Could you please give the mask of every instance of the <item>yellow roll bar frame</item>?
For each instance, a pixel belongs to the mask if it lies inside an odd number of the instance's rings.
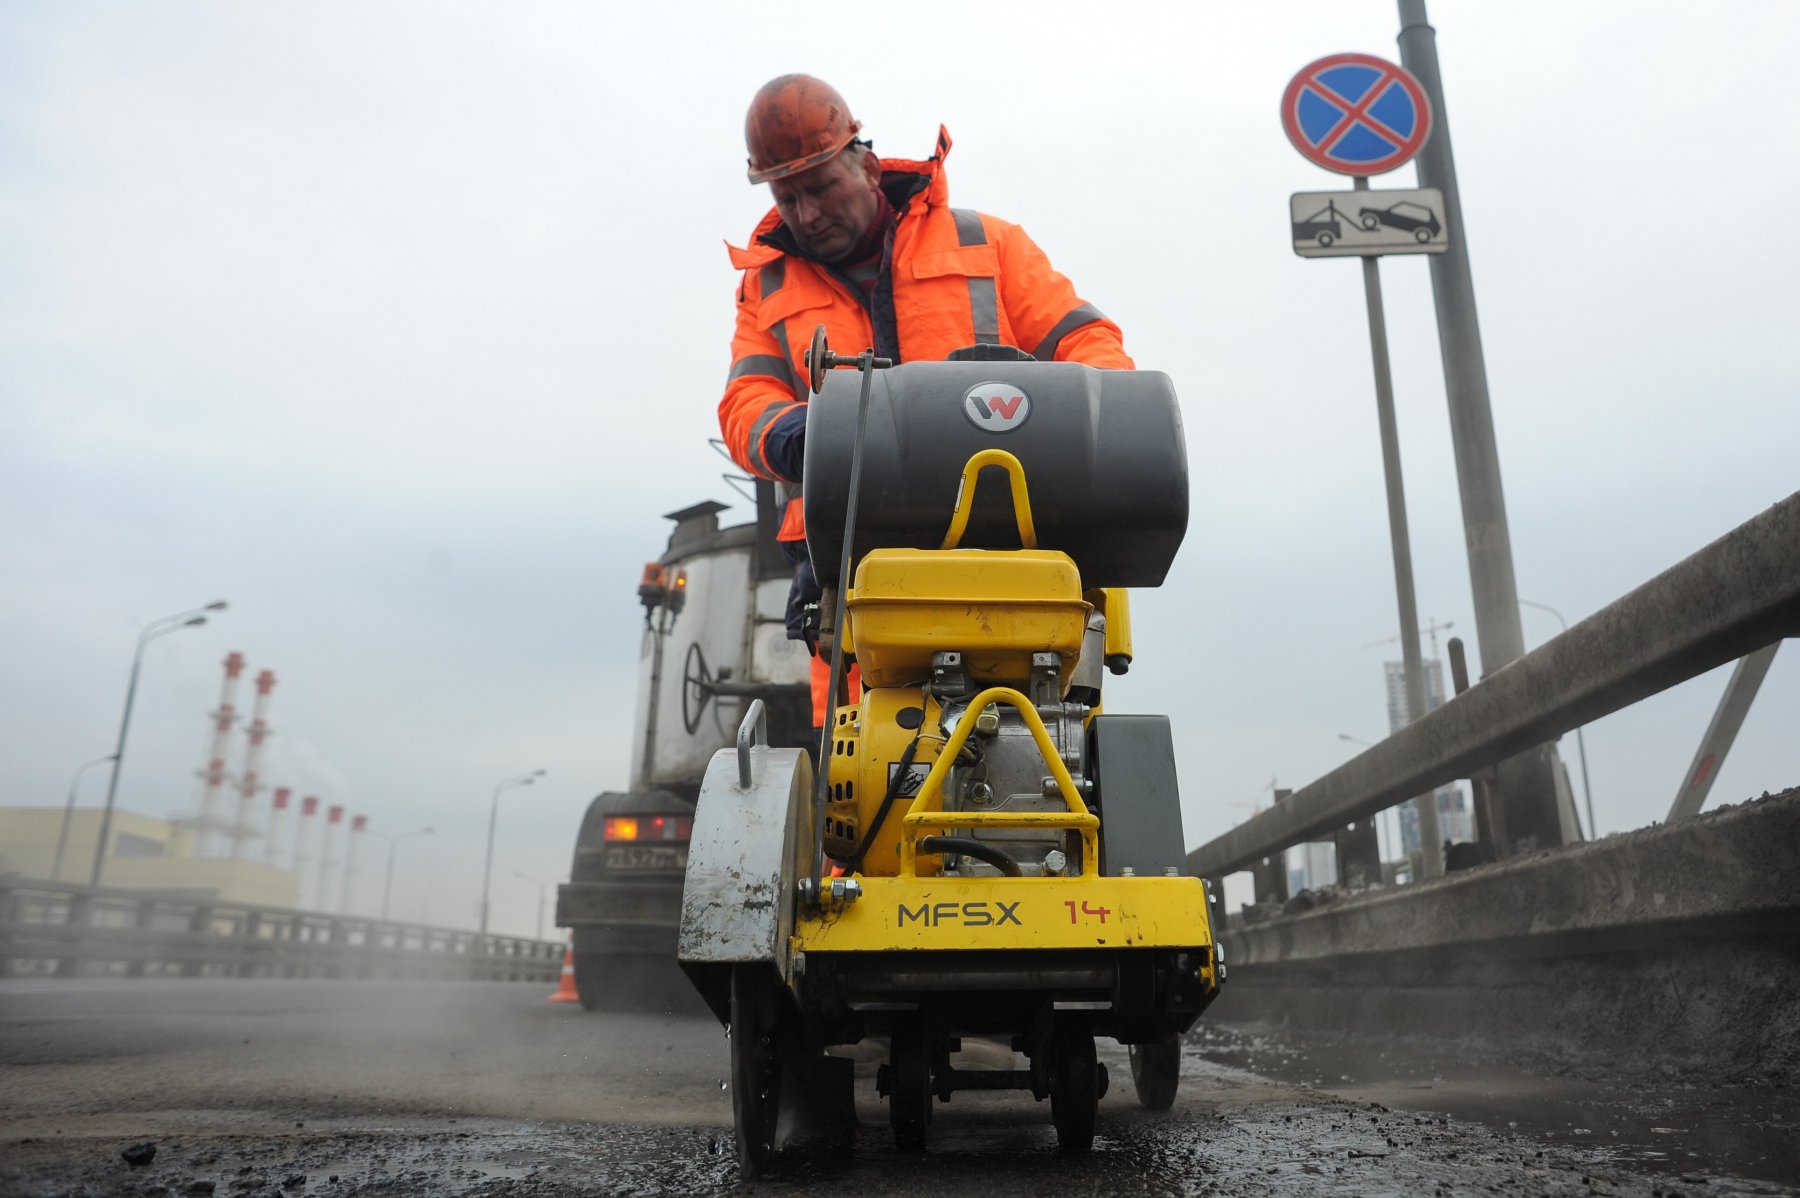
[[[1013,688],[996,686],[982,690],[966,705],[964,715],[941,749],[902,823],[900,854],[901,877],[916,876],[917,838],[928,829],[945,830],[956,828],[1041,828],[1079,830],[1083,842],[1083,874],[1098,871],[1098,817],[1089,811],[1034,706],[1024,694]],[[942,787],[952,765],[974,729],[977,715],[992,703],[1004,703],[1017,709],[1031,734],[1068,808],[1068,812],[949,812],[942,809]]]

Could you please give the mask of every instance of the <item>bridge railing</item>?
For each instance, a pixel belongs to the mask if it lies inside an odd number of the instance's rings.
[[[231,902],[201,895],[52,883],[0,876],[0,976],[132,976],[330,978],[402,978],[555,982],[560,971],[563,944],[362,917]]]
[[[1796,493],[1536,649],[1503,667],[1328,774],[1189,854],[1187,872],[1216,879],[1243,869],[1268,870],[1290,846],[1335,838],[1348,824],[1370,820],[1380,811],[1459,779],[1476,777],[1509,757],[1800,631],[1800,493]]]

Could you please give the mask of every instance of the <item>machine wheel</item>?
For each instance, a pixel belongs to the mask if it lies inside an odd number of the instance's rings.
[[[1172,1034],[1166,1038],[1152,1043],[1129,1046],[1129,1061],[1136,1095],[1141,1106],[1150,1111],[1166,1111],[1172,1107],[1179,1086],[1180,1066],[1180,1035]]]
[[[732,971],[730,989],[731,1082],[737,1155],[742,1175],[753,1178],[764,1170],[773,1152],[780,1102],[784,1046],[778,995],[760,970],[739,966]]]
[[[852,1060],[817,1053],[791,1058],[791,1087],[801,1127],[829,1152],[848,1153],[853,1147],[857,1122],[855,1109],[854,1066]]]
[[[1085,1025],[1069,1021],[1059,1023],[1054,1035],[1053,1054],[1054,1081],[1051,1090],[1052,1115],[1061,1150],[1066,1153],[1086,1153],[1091,1147],[1095,1129],[1099,1096],[1099,1071],[1093,1037]]]
[[[889,1112],[897,1149],[902,1152],[922,1152],[926,1145],[926,1130],[930,1121],[932,1098],[930,1082],[930,1051],[922,1024],[917,1020],[903,1020],[895,1026],[891,1039]]]

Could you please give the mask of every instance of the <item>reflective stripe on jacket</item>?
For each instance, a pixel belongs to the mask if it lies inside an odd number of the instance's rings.
[[[1081,298],[1019,226],[969,209],[950,209],[943,165],[951,140],[941,127],[935,156],[922,162],[882,158],[882,185],[897,210],[890,269],[895,326],[901,361],[941,360],[955,349],[986,342],[1018,346],[1040,360],[1074,361],[1105,368],[1133,369],[1117,326]],[[839,352],[855,353],[876,343],[868,310],[839,280],[818,263],[787,252],[766,240],[781,224],[772,209],[757,226],[748,249],[729,247],[732,265],[742,271],[731,363],[718,413],[726,446],[738,464],[757,476],[784,481],[766,457],[768,432],[783,415],[803,409],[807,395],[804,356],[816,325],[825,324],[830,345]],[[786,541],[805,537],[798,498],[786,505],[779,537]]]

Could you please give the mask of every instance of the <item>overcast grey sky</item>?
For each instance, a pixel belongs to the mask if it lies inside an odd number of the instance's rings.
[[[1136,597],[1137,666],[1108,704],[1175,717],[1190,844],[1243,819],[1271,779],[1303,785],[1385,731],[1382,664],[1396,621],[1360,274],[1353,261],[1300,261],[1287,246],[1288,193],[1345,186],[1288,147],[1276,111],[1287,78],[1317,56],[1350,49],[1397,58],[1395,7],[1384,0],[1284,4],[779,5],[10,3],[0,10],[0,803],[58,804],[77,764],[110,751],[136,631],[152,618],[224,596],[229,613],[150,648],[120,803],[157,816],[193,810],[222,657],[234,648],[278,674],[267,778],[368,813],[376,830],[441,829],[406,848],[396,915],[471,924],[489,792],[501,777],[545,766],[544,784],[503,800],[495,924],[530,931],[538,879],[562,874],[588,796],[625,783],[640,619],[634,580],[667,536],[660,513],[729,493],[710,450],[736,286],[722,242],[742,241],[769,201],[743,181],[742,109],[766,77],[803,69],[837,82],[882,153],[922,158],[947,123],[952,200],[1019,221],[1182,395],[1194,487],[1190,534],[1166,588]],[[1795,490],[1800,478],[1800,239],[1787,226],[1800,192],[1800,8],[1787,3],[1437,3],[1433,5],[1485,341],[1520,593],[1579,619]],[[1427,266],[1413,257],[1383,264],[1421,614],[1474,633]],[[1715,672],[1588,730],[1600,830],[1642,826],[1665,811],[1725,680]],[[1780,655],[1713,794],[1717,803],[1800,782],[1800,650]],[[1527,641],[1547,639],[1555,621],[1527,610]],[[1374,185],[1413,187],[1409,166]]]

